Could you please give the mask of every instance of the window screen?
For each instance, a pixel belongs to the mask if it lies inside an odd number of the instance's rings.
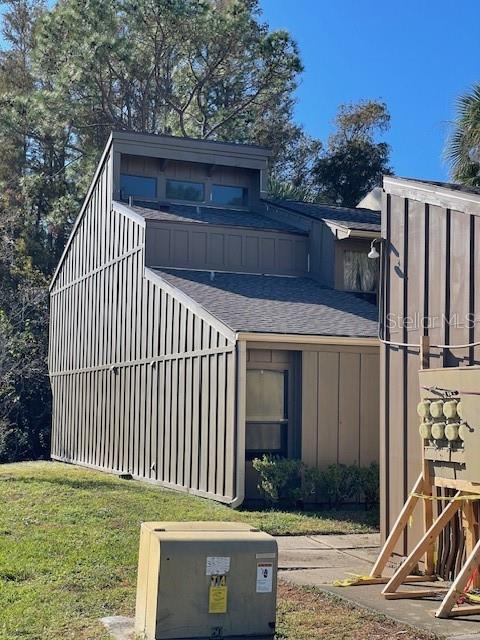
[[[351,291],[366,292],[373,292],[376,290],[378,281],[378,260],[369,259],[366,251],[354,250],[346,250],[344,253],[344,288]]]
[[[125,174],[121,174],[120,179],[121,198],[126,199],[130,196],[152,199],[156,198],[157,188],[157,183],[156,178],[153,177],[137,176]]]
[[[247,203],[247,189],[242,187],[217,185],[212,185],[211,201],[216,204],[245,207]]]
[[[286,419],[285,394],[285,372],[281,371],[255,370],[247,370],[246,385],[246,416],[248,421],[280,421]]]
[[[167,180],[166,185],[166,197],[169,199],[187,201],[200,202],[204,202],[204,185],[201,183],[187,181],[173,180]]]

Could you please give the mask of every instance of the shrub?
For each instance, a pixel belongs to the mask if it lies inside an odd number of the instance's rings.
[[[337,507],[342,504],[355,501],[359,496],[359,483],[360,479],[359,474],[359,469],[356,465],[332,464],[327,467],[323,472],[323,485],[324,494],[330,507]]]
[[[303,471],[302,494],[303,500],[308,503],[315,497],[321,497],[325,492],[325,482],[324,473],[318,468],[305,465]]]
[[[260,459],[253,459],[253,467],[259,474],[258,488],[266,501],[270,503],[286,502],[291,504],[295,504],[302,500],[306,503],[315,501],[326,503],[332,508],[336,508],[346,503],[356,502],[363,497],[366,508],[370,508],[379,502],[379,468],[376,462],[367,467],[359,467],[355,465],[333,464],[323,470],[303,464],[300,460],[296,460],[265,455]]]
[[[275,457],[276,456],[263,455],[261,459],[254,459],[252,464],[254,468],[259,474],[259,481],[258,488],[265,499],[271,503],[276,503],[280,501],[285,501],[293,504],[299,501],[302,496],[302,477],[303,463],[299,460]]]
[[[363,467],[359,468],[360,484],[363,495],[366,509],[368,509],[379,503],[380,496],[379,479],[379,465],[376,463],[372,463],[367,467]]]

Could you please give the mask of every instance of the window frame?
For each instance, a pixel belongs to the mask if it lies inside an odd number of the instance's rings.
[[[289,366],[277,366],[271,365],[265,366],[246,367],[246,379],[249,373],[274,373],[282,376],[283,390],[283,403],[282,418],[247,414],[248,397],[246,398],[245,407],[245,423],[246,433],[245,452],[246,460],[251,460],[264,454],[278,455],[287,458],[292,457],[292,453],[296,447],[293,439],[295,436],[291,432],[294,427],[295,418],[291,414],[291,408],[292,400],[291,395],[294,391],[291,381],[292,374]],[[248,432],[252,427],[260,426],[260,428],[268,425],[277,427],[279,432],[280,445],[280,449],[263,449],[247,448]],[[248,396],[247,385],[247,380],[245,380],[247,396]]]
[[[120,172],[120,182],[119,186],[120,196],[121,201],[126,201],[126,203],[131,196],[133,199],[142,200],[148,202],[154,202],[158,200],[159,188],[159,184],[158,177],[154,175],[131,174],[131,173]],[[126,177],[143,179],[148,180],[153,180],[155,184],[155,194],[153,197],[149,196],[131,195],[123,196],[122,191],[122,176],[126,176]]]

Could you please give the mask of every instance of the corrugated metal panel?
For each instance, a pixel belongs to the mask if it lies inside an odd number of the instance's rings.
[[[219,323],[210,324],[204,313],[199,315],[156,276],[145,278],[144,259],[145,229],[135,221],[110,208],[111,172],[107,161],[51,292],[50,374],[54,400],[52,457],[115,472],[122,472],[228,502],[236,498],[235,463],[236,416],[234,403],[225,399],[236,394],[236,350],[231,333],[222,331]]]
[[[395,185],[384,197],[382,234],[386,241],[386,252],[384,280],[384,318],[391,325],[384,327],[384,338],[392,341],[419,344],[422,335],[428,335],[432,344],[464,344],[480,339],[480,333],[474,321],[469,325],[470,314],[478,313],[480,296],[475,296],[475,276],[480,265],[478,255],[480,220],[473,204],[471,214],[467,205],[460,211],[433,203],[438,200],[432,193],[432,203],[428,203],[428,192],[416,199],[414,187],[405,188],[405,197],[401,196],[402,185]],[[382,463],[381,484],[382,499],[381,526],[383,537],[388,533],[421,469],[421,443],[419,438],[416,405],[419,399],[418,372],[420,365],[419,348],[387,346],[381,347],[381,459]],[[480,350],[476,348],[446,349],[431,348],[430,367],[454,366],[479,363]],[[418,539],[422,528],[421,512],[419,508],[397,551],[405,554]]]

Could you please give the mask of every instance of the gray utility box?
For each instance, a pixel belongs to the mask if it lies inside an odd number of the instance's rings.
[[[259,640],[273,639],[275,631],[277,571],[277,543],[273,537],[245,524],[214,522],[151,522],[141,524],[135,630],[140,637],[149,640],[174,640],[225,638],[255,638]]]

